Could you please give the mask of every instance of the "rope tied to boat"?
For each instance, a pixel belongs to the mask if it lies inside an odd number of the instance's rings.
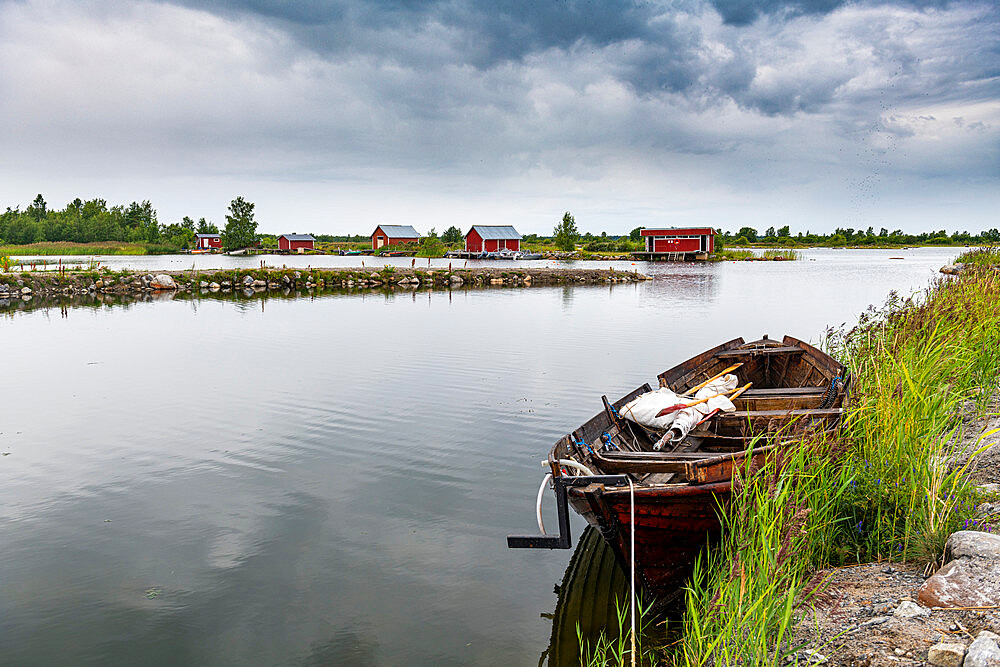
[[[604,444],[604,448],[602,448],[606,451],[612,449],[616,451],[621,451],[619,447],[612,440],[612,438],[609,433],[603,432],[601,436],[601,440]]]
[[[630,492],[630,606],[631,628],[631,666],[635,667],[636,663],[636,605],[635,582],[635,520],[634,487],[632,479],[629,476],[628,480]]]
[[[594,451],[586,441],[581,437],[574,442],[579,447],[584,447],[592,455],[594,455]]]

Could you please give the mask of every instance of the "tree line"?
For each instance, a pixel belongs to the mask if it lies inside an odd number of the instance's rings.
[[[253,203],[239,197],[231,201],[226,218],[226,226],[221,230],[202,216],[197,222],[185,215],[179,222],[160,224],[155,207],[147,200],[126,205],[108,206],[106,200],[98,198],[85,201],[77,197],[62,209],[50,208],[42,195],[38,195],[25,209],[7,207],[0,217],[0,244],[21,245],[42,242],[66,242],[81,243],[104,242],[124,242],[142,244],[150,251],[168,251],[195,247],[195,234],[221,234],[224,249],[235,249],[255,246],[259,241]]]
[[[1000,243],[1000,230],[994,228],[973,234],[967,231],[956,231],[950,234],[945,229],[914,234],[906,233],[898,229],[890,231],[882,227],[877,233],[871,225],[866,230],[850,228],[837,228],[830,234],[815,234],[808,230],[793,235],[788,225],[779,228],[769,227],[762,233],[751,227],[743,227],[734,233],[717,229],[717,238],[734,246],[743,246],[752,244],[856,246],[959,245],[993,244]]]
[[[159,222],[156,210],[148,200],[122,205],[108,206],[106,200],[98,198],[85,201],[77,197],[62,209],[50,208],[42,195],[38,195],[25,209],[7,207],[0,217],[0,243],[19,245],[41,242],[73,242],[82,243],[116,241],[150,244],[160,244],[177,248],[192,247],[195,233],[219,233],[219,229],[203,217],[196,222],[186,215],[180,222],[165,224]]]

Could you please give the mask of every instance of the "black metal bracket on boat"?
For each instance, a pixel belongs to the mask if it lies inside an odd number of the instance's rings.
[[[611,486],[622,486],[628,484],[628,479],[626,475],[605,475],[603,476],[562,476],[554,478],[554,490],[556,498],[559,527],[559,535],[531,535],[525,536],[511,535],[507,537],[508,548],[531,548],[568,549],[572,547],[568,506],[567,488],[587,485],[596,483]]]

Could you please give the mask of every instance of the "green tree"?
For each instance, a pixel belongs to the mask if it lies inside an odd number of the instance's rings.
[[[554,227],[554,243],[560,249],[566,251],[572,251],[575,247],[575,243],[580,237],[575,221],[574,217],[567,211],[560,222]]]
[[[632,241],[639,241],[641,238],[641,232],[644,227],[637,227],[630,231],[629,238]]]
[[[462,242],[463,238],[464,238],[461,230],[455,226],[451,226],[441,235],[441,241],[447,244],[453,244]]]
[[[27,213],[33,217],[36,222],[40,222],[46,215],[47,211],[47,204],[42,195],[39,193],[31,204],[27,208]]]
[[[219,231],[216,225],[206,221],[207,220],[203,217],[197,222],[196,233],[201,234],[217,234]]]
[[[254,204],[245,200],[241,195],[230,203],[229,212],[226,216],[227,223],[221,234],[224,250],[235,250],[254,246],[257,241],[257,223],[254,219]]]
[[[434,228],[431,228],[427,234],[420,239],[417,256],[422,257],[440,257],[446,252],[446,248],[439,238]]]
[[[737,233],[737,237],[744,237],[747,241],[752,242],[757,241],[757,233],[756,229],[748,227],[742,227]]]
[[[786,225],[782,227],[777,230],[777,236],[780,238],[791,237],[790,231],[790,227]]]

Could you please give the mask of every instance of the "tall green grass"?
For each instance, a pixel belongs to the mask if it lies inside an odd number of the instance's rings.
[[[1000,247],[982,247],[967,251],[960,255],[955,261],[955,263],[989,266],[1000,266]]]
[[[798,648],[790,639],[798,608],[809,605],[818,585],[810,579],[816,569],[827,565],[879,560],[936,559],[948,534],[967,525],[976,497],[961,468],[951,468],[946,461],[955,440],[962,435],[960,413],[971,405],[984,408],[1000,373],[1000,279],[994,271],[974,271],[958,280],[942,280],[914,299],[893,298],[882,308],[869,310],[854,329],[829,332],[828,346],[854,373],[853,398],[841,440],[834,442],[804,442],[769,459],[760,470],[743,470],[739,490],[723,513],[724,535],[721,548],[705,554],[698,562],[687,593],[682,639],[667,658],[678,665],[777,665]]]
[[[0,255],[15,256],[81,255],[143,255],[148,253],[163,252],[167,251],[176,252],[178,248],[163,245],[117,242],[76,243],[72,242],[41,242],[23,245],[6,245],[0,246]]]

